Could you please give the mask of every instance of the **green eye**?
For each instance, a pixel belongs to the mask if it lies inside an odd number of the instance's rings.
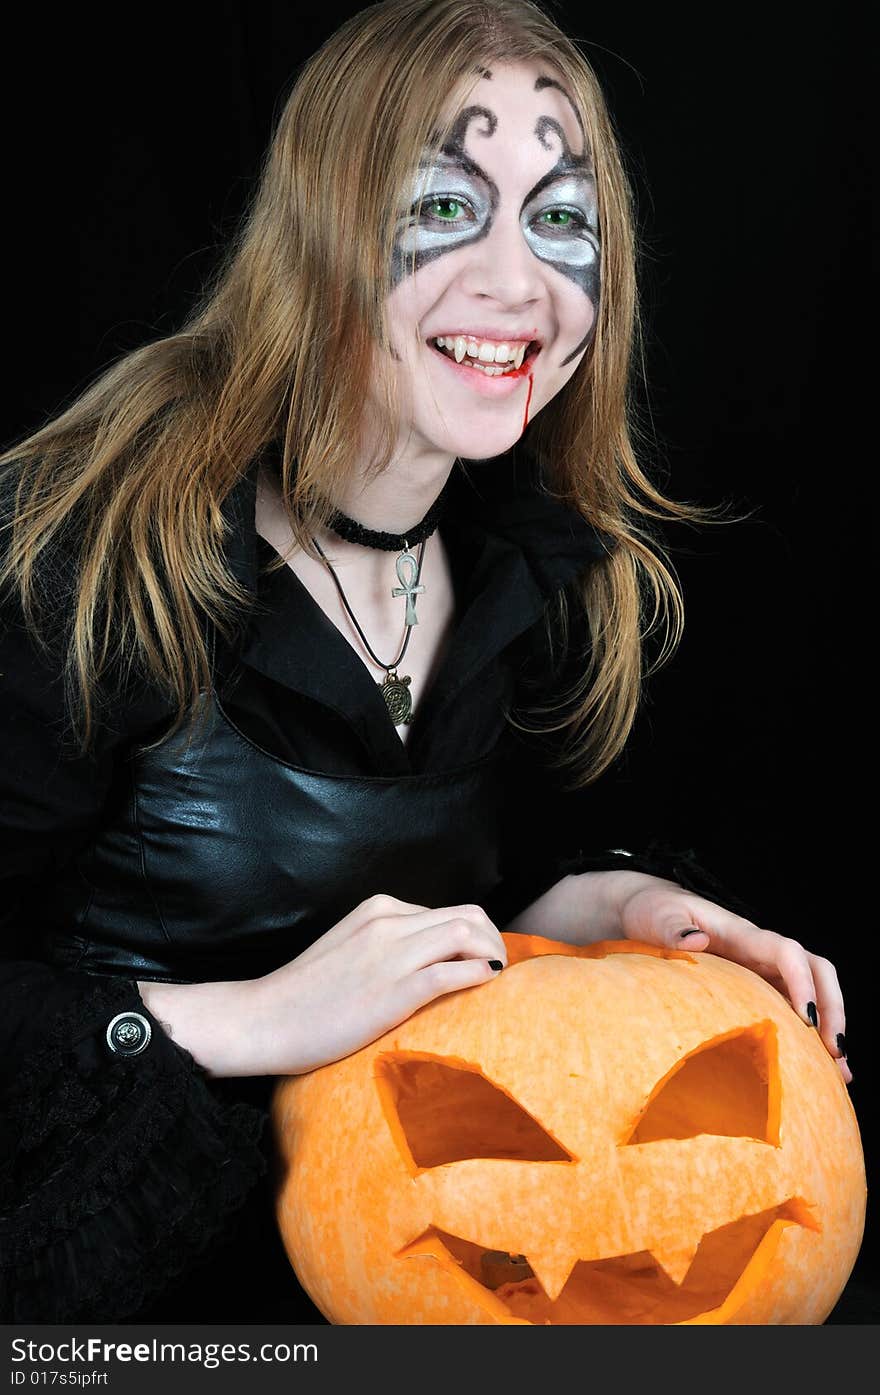
[[[539,217],[548,226],[567,229],[575,226],[583,228],[587,226],[586,222],[582,215],[573,210],[561,208],[547,210]],[[552,219],[558,219],[561,221],[549,221]]]
[[[457,199],[450,197],[437,197],[430,200],[427,205],[428,209],[432,211],[440,208],[444,206],[450,211],[446,213],[441,213],[437,215],[441,221],[455,221],[457,213],[463,208],[463,204]]]

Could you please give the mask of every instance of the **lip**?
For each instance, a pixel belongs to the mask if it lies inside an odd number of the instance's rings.
[[[467,339],[486,340],[498,343],[515,343],[536,341],[543,345],[543,338],[536,328],[524,328],[516,330],[501,330],[484,326],[474,329],[466,330],[460,329],[441,330],[428,336],[432,340],[442,337],[446,339],[460,337]]]
[[[530,376],[531,366],[537,356],[533,354],[525,359],[519,369],[514,369],[502,375],[490,376],[478,370],[457,363],[455,359],[448,356],[428,343],[427,349],[432,358],[441,362],[463,383],[476,392],[490,398],[504,398],[515,392],[522,381]]]

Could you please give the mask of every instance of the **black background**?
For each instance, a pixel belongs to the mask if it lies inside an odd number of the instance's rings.
[[[687,634],[672,664],[653,680],[625,760],[602,784],[610,842],[633,846],[656,832],[689,848],[755,909],[756,918],[835,961],[845,993],[853,1087],[871,1176],[878,1146],[872,1075],[875,923],[870,850],[863,830],[871,805],[865,663],[873,648],[856,560],[870,541],[862,423],[870,402],[866,368],[869,211],[865,84],[858,62],[866,41],[839,6],[810,26],[785,7],[733,8],[710,20],[705,8],[564,5],[554,12],[583,48],[602,81],[635,188],[642,241],[647,387],[638,391],[640,419],[656,440],[644,463],[672,496],[711,504],[725,500],[744,522],[666,532],[686,597]],[[18,17],[20,40],[8,50],[2,97],[5,159],[6,385],[0,436],[4,447],[50,418],[121,354],[179,325],[243,207],[297,66],[358,6],[322,4],[316,19],[282,3],[219,3],[208,6],[151,6],[122,34],[104,9]],[[878,1287],[877,1238],[870,1220],[855,1278]]]

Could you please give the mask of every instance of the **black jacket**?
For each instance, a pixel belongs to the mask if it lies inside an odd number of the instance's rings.
[[[581,627],[565,662],[549,647],[543,618],[549,602],[604,554],[606,543],[586,522],[542,489],[533,464],[507,456],[457,471],[448,487],[442,534],[451,558],[457,602],[454,634],[406,744],[400,741],[372,675],[288,567],[267,577],[262,566],[275,553],[254,530],[256,463],[227,500],[229,566],[255,597],[232,645],[212,632],[214,689],[202,695],[205,723],[189,746],[176,739],[143,756],[135,751],[168,728],[171,707],[146,683],[116,694],[105,713],[96,754],[84,760],[67,741],[60,672],[38,654],[13,603],[3,609],[0,712],[6,754],[0,774],[3,900],[0,916],[0,1054],[3,1060],[4,1136],[0,1157],[0,1315],[6,1322],[220,1318],[216,1283],[211,1301],[189,1280],[202,1253],[202,1280],[246,1238],[270,1271],[277,1316],[319,1322],[279,1252],[271,1217],[271,1146],[264,1130],[271,1081],[211,1081],[145,1010],[135,980],[193,981],[254,977],[288,961],[368,895],[381,891],[430,906],[477,901],[500,927],[568,870],[628,865],[670,876],[722,901],[721,889],[691,861],[656,849],[640,856],[603,848],[600,810],[565,796],[547,767],[548,739],[522,735],[505,718],[511,706],[563,689],[584,652]],[[153,1028],[148,1046],[129,1057],[109,1049],[105,1033],[115,1015],[137,1011]],[[245,1306],[260,1289],[236,1250],[241,1288],[223,1291],[230,1318],[249,1319]],[[263,1301],[250,1320],[270,1315]],[[169,1283],[180,1274],[179,1302]]]

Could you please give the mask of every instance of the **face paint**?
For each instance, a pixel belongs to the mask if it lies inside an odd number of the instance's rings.
[[[472,122],[483,117],[486,125],[472,134],[492,139],[499,123],[496,114],[487,106],[475,105],[465,108],[456,119],[450,136],[434,161],[423,161],[411,192],[409,216],[399,231],[393,252],[392,283],[395,287],[404,275],[412,274],[439,256],[488,236],[499,205],[499,190],[491,178],[465,150]],[[535,255],[578,284],[594,306],[598,306],[600,291],[600,247],[595,179],[589,154],[573,154],[560,121],[542,114],[535,123],[534,136],[544,149],[552,149],[546,132],[555,134],[562,149],[556,163],[528,193],[520,213],[520,229]],[[562,85],[548,77],[539,77],[534,89],[557,88],[573,108],[586,153],[586,135],[578,112]],[[563,362],[568,363],[584,351],[591,337],[590,331]],[[563,222],[547,223],[550,216],[561,216]],[[446,215],[432,212],[445,204]]]
[[[426,445],[471,458],[486,458],[505,449],[572,375],[594,332],[600,292],[600,246],[596,181],[583,126],[566,91],[535,62],[502,64],[476,85],[479,98],[450,114],[449,133],[438,150],[436,136],[416,170],[402,202],[394,244],[388,313],[392,348],[382,361],[398,380],[402,436],[412,451]],[[441,335],[450,351],[457,336],[518,344],[537,339],[521,368],[491,377],[435,346]]]
[[[595,229],[595,203],[590,180],[573,174],[559,177],[554,169],[528,203],[552,203],[552,207],[536,213],[532,219],[528,207],[523,220],[523,233],[536,255],[579,284],[582,290],[592,298],[597,298],[599,261],[598,238]],[[566,219],[561,223],[544,222],[549,215],[561,215]]]
[[[587,139],[580,113],[563,86],[552,78],[542,76],[535,83],[536,90],[556,88],[569,103],[580,130],[582,155],[572,155],[561,123],[549,117],[540,118],[535,131],[542,144],[549,148],[544,137],[547,130],[553,130],[560,142],[562,154],[545,181],[551,185],[556,178],[563,182],[552,190],[558,199],[574,198],[577,213],[584,218],[584,238],[580,257],[572,257],[568,267],[556,260],[552,264],[559,270],[577,281],[594,306],[598,308],[601,286],[600,245],[595,174],[587,150]],[[582,341],[562,363],[567,364],[582,353],[590,341],[596,320]],[[565,181],[566,175],[573,180],[569,187],[577,191],[574,197],[567,192]],[[576,264],[579,271],[572,270]]]
[[[458,116],[450,138],[433,163],[420,163],[420,172],[412,193],[409,219],[400,230],[394,249],[393,278],[394,286],[406,274],[420,269],[438,256],[485,237],[490,230],[499,201],[499,192],[494,182],[464,151],[464,142],[470,122],[479,117],[486,117],[487,129],[482,133],[491,137],[497,126],[497,119],[486,107],[472,106]],[[467,211],[467,217],[454,221],[432,215],[430,209],[446,202]],[[422,217],[417,222],[420,199],[422,203]]]

